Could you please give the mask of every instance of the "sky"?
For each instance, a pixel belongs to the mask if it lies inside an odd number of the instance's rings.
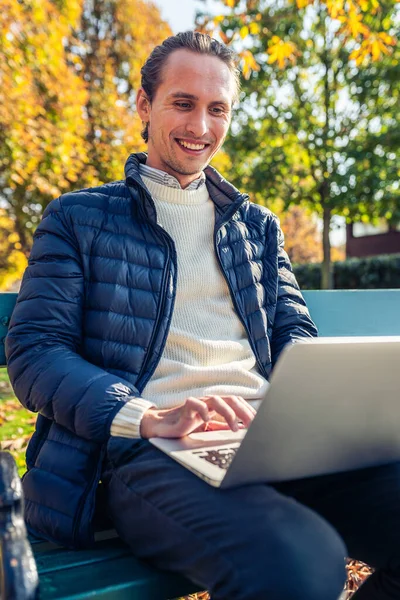
[[[194,22],[196,10],[211,10],[213,3],[215,6],[215,0],[153,0],[160,10],[163,18],[169,23],[174,33],[178,33],[180,31],[185,31],[194,27]]]

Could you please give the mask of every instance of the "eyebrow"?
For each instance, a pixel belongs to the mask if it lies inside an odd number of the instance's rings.
[[[172,94],[171,94],[167,97],[175,99],[178,98],[183,98],[196,101],[200,99],[195,95],[184,92],[177,92]],[[225,100],[216,100],[209,103],[212,104],[220,104],[224,105],[229,106],[229,102],[228,104]]]
[[[184,98],[193,100],[197,100],[200,99],[196,96],[195,95],[184,92],[177,92],[175,93],[170,95],[170,97],[175,98]]]

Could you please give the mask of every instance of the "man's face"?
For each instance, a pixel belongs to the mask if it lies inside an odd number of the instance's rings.
[[[149,122],[148,165],[169,173],[177,178],[183,188],[188,186],[190,182],[196,179],[222,145],[230,124],[232,104],[235,92],[235,83],[234,78],[227,65],[217,57],[198,54],[184,49],[173,51],[163,68],[161,82],[150,106],[143,89],[139,91],[137,101],[138,111],[142,121]]]

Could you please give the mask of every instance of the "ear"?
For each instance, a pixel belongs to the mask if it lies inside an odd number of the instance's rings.
[[[148,123],[150,119],[151,108],[151,104],[143,88],[140,88],[137,94],[136,101],[136,107],[140,118],[143,123]]]

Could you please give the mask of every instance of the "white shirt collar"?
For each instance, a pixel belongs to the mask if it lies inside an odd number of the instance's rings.
[[[182,189],[182,188],[178,180],[173,176],[163,171],[149,166],[143,163],[139,163],[139,172],[141,176],[145,176],[157,183],[171,187],[177,189]],[[206,178],[203,170],[200,175],[197,179],[190,183],[188,187],[183,191],[190,191],[199,189],[203,185],[205,185]]]

